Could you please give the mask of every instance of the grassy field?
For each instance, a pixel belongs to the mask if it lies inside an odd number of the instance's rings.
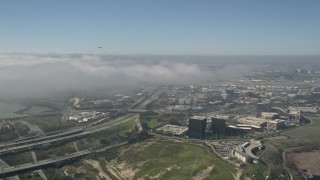
[[[214,165],[213,171],[209,175],[208,179],[233,179],[231,172],[235,172],[234,168],[216,156],[206,147],[200,145],[177,142],[157,141],[152,143],[144,142],[133,146],[135,147],[128,151],[122,156],[118,160],[128,163],[129,167],[135,169],[139,169],[139,171],[135,174],[134,179],[137,179],[148,176],[148,177],[155,176],[162,172],[161,179],[190,179],[198,173],[204,170],[208,167]],[[169,170],[166,169],[171,167],[176,167]],[[141,167],[141,163],[143,164]]]
[[[159,118],[155,117],[151,117],[147,116],[149,117],[144,117],[142,118],[142,122],[146,123],[148,127],[148,128],[152,129],[160,126],[166,123],[165,121],[161,121]]]
[[[68,143],[56,145],[55,147],[51,147],[47,149],[38,149],[34,150],[35,153],[37,157],[38,161],[54,157],[58,156],[62,156],[66,154],[70,154],[76,152],[76,150],[74,146],[73,142],[68,142]]]
[[[312,119],[313,123],[309,125],[300,127],[297,128],[286,132],[281,135],[283,135],[288,137],[288,139],[277,140],[273,140],[271,143],[281,149],[286,149],[301,146],[315,143],[318,144],[320,143],[319,134],[320,136],[320,118],[318,117],[307,117],[311,119]]]
[[[261,164],[257,165],[248,165],[244,168],[244,172],[243,176],[250,176],[255,175],[255,179],[260,179],[265,178],[266,175],[274,179],[289,179],[289,175],[286,170],[283,166],[284,161],[283,160],[283,152],[291,148],[305,146],[315,144],[319,144],[320,142],[319,136],[320,128],[320,117],[307,117],[313,120],[312,124],[295,128],[286,132],[280,134],[283,136],[288,137],[283,139],[276,139],[266,140],[264,143],[265,148],[263,151],[259,151],[257,154],[260,158],[266,165]]]
[[[319,147],[320,141],[319,137],[320,129],[320,117],[307,117],[313,121],[313,123],[308,125],[302,126],[295,129],[290,130],[280,134],[287,137],[287,139],[280,139],[276,140],[276,139],[266,141],[264,144],[266,148],[260,155],[261,159],[265,161],[270,167],[274,166],[276,170],[280,172],[282,174],[284,174],[285,170],[282,165],[283,161],[283,157],[282,156],[283,152],[288,151],[286,152],[293,150],[290,148],[303,147],[310,147],[313,145],[318,145]],[[289,161],[293,160],[288,158],[286,161],[287,166]],[[292,169],[291,172],[294,175],[295,170]],[[289,175],[284,175],[287,177]],[[271,172],[275,171],[275,170],[271,171]]]
[[[316,143],[320,142],[320,139],[318,138],[320,130],[320,118],[318,117],[307,117],[310,118],[313,122],[313,123],[307,126],[298,128],[284,133],[282,134],[291,138],[305,140],[312,142],[316,142]]]
[[[183,123],[182,121],[186,119],[186,115],[184,114],[160,114],[154,113],[150,111],[151,112],[141,113],[140,114],[140,119],[141,123],[146,124],[150,130],[161,126],[167,123],[179,125],[182,125]]]

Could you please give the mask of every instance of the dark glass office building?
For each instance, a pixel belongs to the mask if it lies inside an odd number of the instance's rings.
[[[218,135],[225,135],[226,131],[226,122],[227,118],[226,117],[222,117],[216,116],[218,117],[213,117],[211,118],[212,122],[212,128],[213,134]]]
[[[198,116],[194,116],[190,118],[189,119],[188,132],[188,136],[192,138],[205,139],[205,134],[207,123],[207,119],[206,117]]]

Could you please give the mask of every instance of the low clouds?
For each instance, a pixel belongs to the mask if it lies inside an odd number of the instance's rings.
[[[146,83],[183,83],[201,80],[206,77],[210,77],[210,72],[204,71],[199,65],[190,63],[174,62],[167,60],[162,61],[140,60],[136,58],[126,57],[90,55],[74,54],[26,54],[18,53],[16,54],[0,54],[0,95],[9,94],[7,95],[37,93],[71,89],[89,90],[96,88],[101,88],[116,85],[126,85],[131,86],[137,83],[145,82]]]
[[[83,54],[48,54],[12,53],[10,54],[0,54],[0,96],[17,95],[21,96],[26,95],[42,93],[48,93],[56,91],[71,90],[89,90],[119,85],[130,88],[141,83],[163,84],[170,83],[199,83],[216,79],[220,80],[241,77],[249,72],[247,67],[242,65],[232,66],[225,66],[220,69],[210,69],[207,64],[200,63],[195,60],[189,60],[161,57],[114,56]]]

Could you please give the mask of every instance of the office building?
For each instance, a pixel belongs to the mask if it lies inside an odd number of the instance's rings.
[[[207,124],[207,119],[206,117],[198,116],[194,116],[190,118],[189,119],[188,132],[188,136],[192,138],[205,139],[205,132]]]
[[[212,128],[213,134],[218,135],[225,135],[226,129],[226,120],[229,118],[226,116],[216,116],[211,118],[212,122]]]

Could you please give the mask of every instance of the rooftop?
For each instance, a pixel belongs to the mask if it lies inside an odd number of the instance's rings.
[[[203,116],[194,116],[189,119],[198,120],[203,121],[201,120],[206,120],[207,118]]]
[[[230,118],[227,116],[217,115],[212,118],[218,119],[222,119],[226,120]]]

